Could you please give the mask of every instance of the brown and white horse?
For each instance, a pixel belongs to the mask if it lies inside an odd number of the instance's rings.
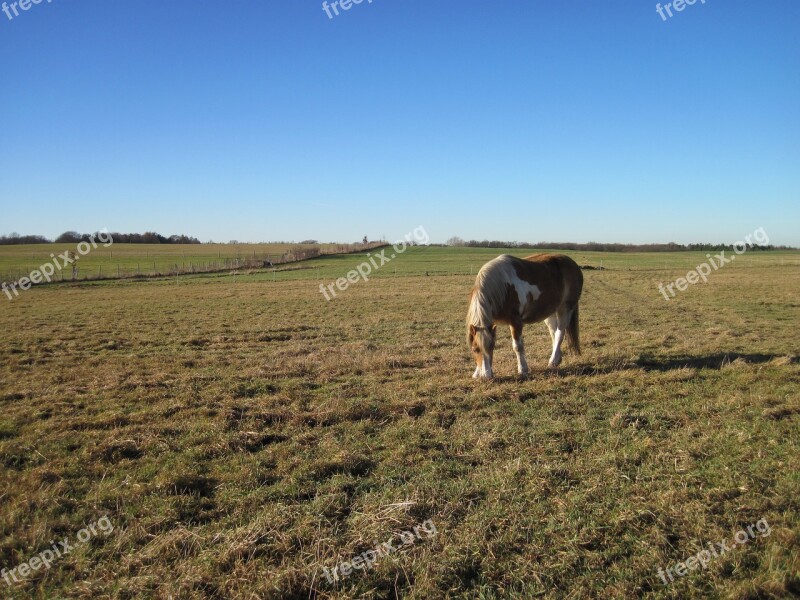
[[[502,255],[485,264],[478,273],[471,297],[467,317],[467,340],[477,366],[473,378],[493,378],[492,361],[496,338],[496,323],[506,323],[510,327],[520,375],[528,374],[528,366],[525,358],[522,332],[524,324],[545,321],[550,331],[553,347],[548,366],[555,369],[561,362],[561,344],[566,336],[574,352],[580,354],[579,333],[579,303],[584,279],[580,268],[570,257],[554,254],[538,254],[521,259],[510,255]]]

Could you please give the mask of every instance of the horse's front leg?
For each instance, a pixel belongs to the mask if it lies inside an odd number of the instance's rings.
[[[513,347],[518,363],[518,373],[521,375],[528,375],[529,370],[524,351],[524,345],[522,337],[523,325],[522,321],[510,325]]]

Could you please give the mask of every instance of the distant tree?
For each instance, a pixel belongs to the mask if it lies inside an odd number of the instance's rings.
[[[312,239],[307,239],[309,240],[304,240],[300,242],[300,244],[305,245],[312,245],[320,243],[316,240]]]
[[[184,235],[173,235],[168,238],[168,243],[173,244],[200,244],[200,241],[196,238]]]
[[[167,238],[155,232],[146,232],[141,235],[141,243],[150,244],[161,244],[169,242]]]
[[[367,243],[368,245],[368,237],[365,235],[363,239],[362,243],[366,245]]]
[[[449,246],[460,247],[465,245],[465,243],[463,239],[457,236],[454,236],[447,240],[446,244]]]
[[[81,234],[75,231],[66,231],[56,238],[55,241],[57,243],[76,243],[81,242],[82,238]]]
[[[32,235],[20,236],[18,233],[14,232],[7,236],[0,236],[0,245],[10,245],[33,244],[38,244],[51,243],[51,241],[43,236],[37,235]]]

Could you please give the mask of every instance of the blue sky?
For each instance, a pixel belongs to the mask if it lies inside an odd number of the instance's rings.
[[[434,242],[452,237],[534,241],[733,242],[762,226],[775,244],[800,245],[800,2],[789,0],[700,0],[663,22],[651,0],[436,0],[367,0],[330,20],[316,0],[117,0],[45,0],[10,20],[0,12],[2,127],[0,131],[0,233],[35,233],[53,237],[66,230],[154,231],[195,235],[204,241],[355,240],[364,236],[396,239],[422,224]]]

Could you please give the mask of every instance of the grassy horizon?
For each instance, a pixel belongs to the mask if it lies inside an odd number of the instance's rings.
[[[573,257],[580,265],[596,268],[668,271],[676,277],[715,256],[718,252],[687,251],[665,252],[609,252],[519,249],[515,248],[485,248],[422,246],[411,247],[399,254],[388,244],[385,255],[389,261],[373,274],[378,277],[413,274],[476,274],[478,269],[491,258],[504,253],[522,256],[544,252],[562,253]],[[301,245],[283,244],[242,244],[235,246],[225,244],[179,245],[115,244],[107,248],[100,245],[79,260],[80,272],[79,279],[114,276],[119,266],[122,276],[129,277],[139,272],[144,276],[154,272],[168,271],[177,263],[179,267],[228,259],[256,257],[275,257]],[[346,252],[279,266],[282,279],[339,277],[379,251]],[[49,255],[75,249],[75,244],[45,244],[38,245],[0,246],[0,273],[14,273],[25,275],[51,259]],[[786,250],[745,252],[724,268],[782,266],[800,265],[800,251]],[[332,252],[338,245],[322,244],[321,248]]]

